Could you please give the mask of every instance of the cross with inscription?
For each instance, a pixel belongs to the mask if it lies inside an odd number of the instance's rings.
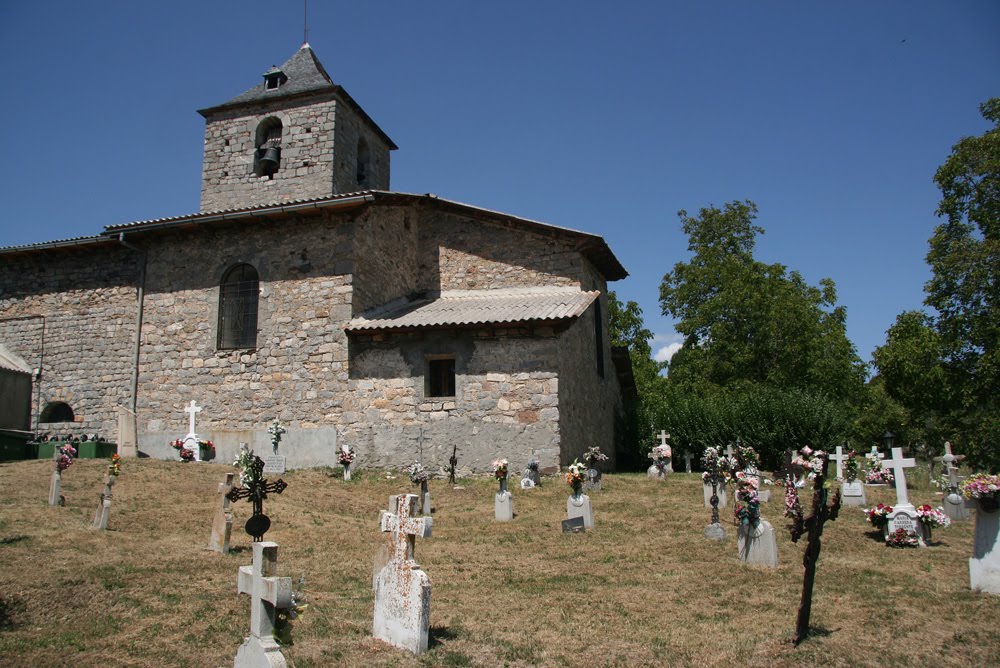
[[[253,543],[253,565],[240,567],[238,578],[238,593],[251,596],[251,610],[250,633],[238,651],[235,666],[286,666],[285,661],[273,636],[276,610],[292,607],[292,586],[291,577],[277,577],[277,544],[270,541]]]
[[[427,516],[421,517],[414,517],[417,513],[417,495],[407,494],[394,497],[396,513],[382,511],[380,525],[382,532],[392,532],[393,553],[390,560],[399,563],[405,561],[412,561],[413,557],[416,537],[429,538],[432,532],[432,518]]]
[[[191,400],[190,404],[184,408],[184,412],[189,413],[189,432],[183,439],[186,447],[194,454],[194,461],[200,461],[200,449],[195,428],[196,414],[202,411],[202,407],[197,406],[195,400]]]
[[[225,496],[234,502],[244,498],[249,499],[253,507],[252,516],[246,521],[245,530],[252,538],[254,542],[262,541],[264,535],[270,526],[270,519],[262,512],[262,502],[269,493],[281,494],[288,485],[281,479],[274,482],[269,482],[263,476],[264,461],[258,456],[254,456],[254,461],[246,472],[247,476],[243,487],[235,487]]]
[[[892,458],[884,461],[883,463],[886,468],[892,469],[895,480],[895,485],[897,497],[897,506],[905,506],[909,505],[908,493],[906,483],[905,468],[912,468],[916,466],[916,461],[912,458],[904,458],[902,454],[902,449],[894,447],[891,451]]]

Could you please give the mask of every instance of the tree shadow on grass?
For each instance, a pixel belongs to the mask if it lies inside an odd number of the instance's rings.
[[[829,629],[825,627],[810,625],[804,638],[797,643],[793,639],[792,644],[797,646],[812,639],[823,638],[831,636],[834,633],[838,632],[841,629]]]
[[[231,546],[229,550],[229,554],[240,554],[251,551],[251,547],[243,545],[238,546]]]
[[[872,531],[866,532],[866,536],[872,540],[883,544],[886,542],[883,531],[881,530]]]
[[[457,638],[458,634],[449,627],[445,626],[431,626],[429,630],[428,648],[431,649],[441,645],[442,641],[453,640]]]

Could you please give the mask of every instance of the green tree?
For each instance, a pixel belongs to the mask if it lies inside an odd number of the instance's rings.
[[[961,408],[953,413],[955,430],[978,465],[1000,471],[1000,345],[1000,98],[994,98],[980,105],[980,113],[994,125],[982,135],[963,138],[953,146],[951,154],[934,176],[942,195],[936,214],[945,220],[934,230],[927,259],[932,271],[932,278],[926,285],[926,304],[936,310],[935,328],[941,339],[943,360],[952,372],[950,380],[953,393],[957,393]]]
[[[671,381],[698,390],[760,384],[805,390],[843,401],[858,401],[863,391],[865,367],[845,333],[846,310],[837,304],[834,282],[824,278],[818,287],[810,286],[798,272],[788,271],[784,265],[759,263],[753,255],[757,235],[765,231],[754,223],[758,209],[752,201],[733,201],[721,208],[702,208],[696,218],[682,210],[678,213],[693,256],[688,262],[677,263],[663,278],[660,290],[662,312],[678,320],[676,328],[684,337],[684,345],[668,366]]]
[[[642,315],[642,310],[636,302],[630,301],[623,304],[612,290],[608,294],[609,328],[612,345],[627,347],[636,384],[637,399],[625,401],[623,424],[619,427],[618,459],[620,467],[636,468],[643,462],[642,456],[649,450],[655,430],[652,417],[657,411],[653,407],[662,401],[665,380],[660,374],[667,364],[653,360],[650,342],[654,335],[645,326]]]

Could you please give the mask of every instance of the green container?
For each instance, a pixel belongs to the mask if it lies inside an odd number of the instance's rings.
[[[30,459],[34,459],[37,451],[35,444],[29,443],[32,436],[30,433],[23,433],[4,431],[0,431],[0,461],[16,461]]]
[[[116,444],[112,443],[96,441],[86,441],[88,442],[74,443],[70,444],[77,450],[76,458],[109,458],[118,451]],[[38,444],[37,458],[42,459],[52,459],[55,448],[63,446],[67,442],[49,441]]]

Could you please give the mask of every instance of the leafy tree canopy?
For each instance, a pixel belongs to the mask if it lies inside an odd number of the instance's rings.
[[[665,275],[659,292],[662,311],[678,320],[676,328],[685,337],[683,348],[674,356],[669,367],[671,382],[698,388],[733,388],[757,384],[806,390],[838,399],[857,400],[863,391],[865,367],[845,333],[846,310],[837,304],[834,282],[824,278],[818,287],[810,286],[797,271],[788,271],[784,265],[758,262],[753,254],[757,236],[765,231],[754,223],[758,209],[752,201],[733,201],[721,208],[703,207],[695,217],[682,210],[678,214],[693,256],[688,262],[678,263]]]

